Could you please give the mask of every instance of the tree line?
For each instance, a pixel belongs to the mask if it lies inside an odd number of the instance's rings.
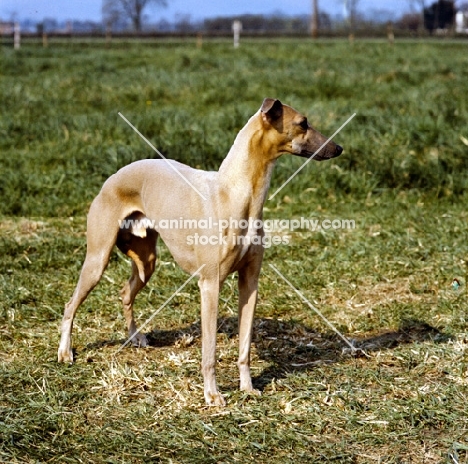
[[[426,6],[425,0],[408,0],[413,6],[413,11],[396,18],[391,11],[369,11],[361,12],[358,8],[359,0],[345,0],[347,15],[331,15],[320,10],[317,0],[312,1],[312,14],[289,16],[281,14],[260,15],[256,14],[248,14],[210,18],[199,21],[192,21],[190,15],[178,14],[172,23],[165,20],[151,23],[147,14],[154,7],[164,8],[169,0],[103,0],[102,13],[102,22],[70,22],[67,28],[60,28],[55,20],[47,20],[37,26],[38,32],[52,32],[68,30],[70,32],[132,32],[190,33],[199,32],[218,34],[231,33],[233,20],[241,20],[243,33],[276,33],[305,34],[312,33],[313,36],[367,31],[372,33],[372,29],[381,29],[391,24],[396,31],[427,31],[431,33],[439,29],[449,29],[453,25],[456,10],[454,0],[438,0]],[[468,2],[464,7],[468,10]]]
[[[431,33],[435,30],[449,28],[453,25],[456,11],[454,0],[437,0],[426,6],[426,0],[408,0],[410,5],[420,12],[405,14],[399,18],[379,17],[374,12],[374,17],[367,12],[361,13],[358,8],[360,0],[344,0],[344,5],[346,12],[346,17],[337,18],[320,11],[318,0],[312,0],[312,14],[291,17],[278,14],[274,15],[254,15],[250,14],[212,18],[199,22],[192,22],[189,15],[180,15],[172,25],[165,21],[157,25],[161,31],[170,29],[181,32],[192,32],[198,30],[209,32],[231,32],[233,20],[240,20],[244,31],[270,32],[277,31],[304,33],[311,31],[314,36],[318,35],[319,31],[329,31],[333,29],[348,27],[352,33],[355,29],[364,28],[381,23],[393,23],[396,28],[411,30],[420,30],[425,29]],[[138,32],[144,30],[144,13],[151,7],[166,7],[168,0],[103,0],[103,23],[108,30],[117,29],[122,29],[131,25],[132,29]]]

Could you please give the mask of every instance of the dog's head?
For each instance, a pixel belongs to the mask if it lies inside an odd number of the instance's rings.
[[[313,159],[319,161],[330,159],[338,156],[342,153],[343,148],[332,141],[310,126],[306,117],[292,108],[282,104],[278,99],[265,98],[261,107],[261,112],[263,123],[277,132],[278,138],[278,149],[280,153],[290,153],[295,155]]]

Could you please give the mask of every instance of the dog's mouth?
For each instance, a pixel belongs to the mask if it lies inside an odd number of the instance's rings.
[[[317,161],[322,161],[334,158],[339,156],[343,153],[343,148],[339,145],[333,144],[333,147],[329,147],[327,146],[323,147],[320,151],[314,151],[304,150],[299,153],[294,153],[298,156],[308,158],[312,158]]]

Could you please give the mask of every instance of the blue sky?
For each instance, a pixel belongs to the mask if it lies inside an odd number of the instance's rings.
[[[193,20],[208,17],[248,13],[259,14],[268,14],[276,12],[280,12],[294,15],[299,14],[310,13],[311,5],[311,0],[208,0],[167,0],[168,8],[154,8],[149,12],[152,18],[157,19],[165,18],[171,22],[178,14],[189,14]],[[40,21],[47,17],[62,20],[74,19],[83,20],[89,19],[97,21],[101,20],[101,0],[0,0],[0,19],[9,21],[15,13],[20,20],[27,18]],[[363,12],[370,9],[392,11],[398,14],[409,10],[410,0],[359,0],[358,9]],[[319,7],[326,12],[333,14],[343,13],[343,0],[319,0]]]

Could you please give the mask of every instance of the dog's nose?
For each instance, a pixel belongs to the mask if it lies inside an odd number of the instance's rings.
[[[341,155],[341,154],[343,150],[343,148],[339,145],[337,145],[336,148],[335,152],[335,156],[337,156]]]

